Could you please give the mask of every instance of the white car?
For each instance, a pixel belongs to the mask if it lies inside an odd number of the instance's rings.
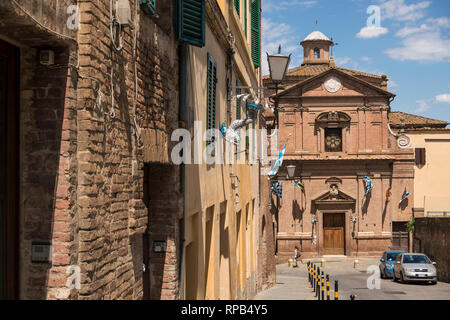
[[[431,281],[432,284],[437,284],[437,279],[436,262],[432,262],[425,254],[413,253],[402,253],[397,256],[394,264],[393,281],[397,281],[399,278],[402,283],[409,281]]]

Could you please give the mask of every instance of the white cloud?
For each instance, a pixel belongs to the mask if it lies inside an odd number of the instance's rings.
[[[262,71],[264,75],[268,74],[269,70],[266,57],[266,52],[270,54],[277,53],[279,45],[282,45],[282,54],[292,54],[290,66],[291,67],[302,57],[300,54],[301,48],[298,42],[298,40],[291,25],[284,23],[279,23],[267,18],[262,18]]]
[[[318,0],[298,0],[286,1],[270,0],[266,0],[262,2],[262,8],[263,12],[266,11],[280,11],[292,9],[292,7],[296,7],[300,6],[308,8],[311,7],[315,6],[318,2]]]
[[[425,16],[425,9],[429,7],[432,1],[425,1],[419,2],[415,4],[405,4],[405,0],[383,0],[380,6],[381,8],[381,19],[391,19],[399,21],[414,21],[421,18]]]
[[[396,34],[396,36],[401,37],[405,37],[410,35],[413,34],[429,31],[432,29],[431,27],[426,25],[427,24],[423,24],[419,27],[405,27],[399,30]]]
[[[450,94],[440,94],[435,97],[436,102],[445,103],[450,103]]]
[[[365,62],[370,63],[374,60],[373,59],[369,57],[364,56],[360,58],[362,59],[361,60]]]
[[[402,42],[402,46],[400,47],[389,49],[385,52],[393,59],[402,61],[411,60],[429,62],[443,62],[450,61],[450,40],[444,39],[441,36],[440,32],[435,32],[433,33],[422,33],[413,35],[406,38]]]
[[[339,66],[342,66],[348,63],[351,59],[352,58],[347,57],[339,58],[341,57],[336,57],[335,60],[335,64]]]
[[[414,111],[417,113],[423,113],[429,110],[430,107],[427,101],[425,100],[418,100],[415,102],[419,104],[419,107]]]
[[[368,38],[375,38],[388,33],[388,29],[383,27],[379,27],[369,26],[371,27],[366,27],[362,28],[356,36],[359,38],[367,39]]]

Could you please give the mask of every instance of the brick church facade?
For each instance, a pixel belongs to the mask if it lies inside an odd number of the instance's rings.
[[[414,154],[407,135],[394,133],[389,126],[390,104],[396,96],[387,90],[387,79],[385,75],[379,76],[337,67],[329,53],[333,42],[320,32],[315,30],[301,43],[304,48],[304,61],[302,65],[287,71],[283,90],[268,93],[267,99],[276,106],[275,120],[279,131],[279,144],[281,148],[289,136],[283,163],[275,179],[282,183],[283,191],[282,198],[273,197],[276,210],[273,217],[276,234],[276,251],[278,262],[284,262],[293,255],[295,245],[302,251],[302,258],[316,257],[326,255],[367,256],[377,255],[390,248],[409,249],[409,236],[404,225],[411,218],[413,204]],[[370,177],[374,188],[365,196],[364,177]],[[288,178],[287,166],[295,166],[294,178]],[[303,181],[305,192],[295,186],[294,180]],[[400,201],[405,188],[410,194],[405,200]],[[264,80],[264,87],[271,87],[270,80],[267,76]]]

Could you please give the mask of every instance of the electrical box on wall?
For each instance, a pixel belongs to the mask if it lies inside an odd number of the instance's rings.
[[[54,63],[54,52],[55,51],[46,49],[47,50],[40,50],[39,53],[39,61],[41,65],[53,65]]]
[[[117,0],[116,3],[116,15],[118,22],[121,26],[129,26],[131,23],[131,11],[130,7],[129,0]]]
[[[32,242],[31,259],[33,263],[51,263],[51,243],[49,242]]]

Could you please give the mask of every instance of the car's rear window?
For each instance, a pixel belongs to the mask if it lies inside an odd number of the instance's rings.
[[[422,255],[404,255],[403,258],[403,263],[412,264],[418,263],[422,263],[426,264],[431,263],[429,259],[426,256]]]
[[[393,253],[387,253],[386,256],[386,260],[389,261],[395,261],[396,257],[401,253],[399,252],[395,252]]]

